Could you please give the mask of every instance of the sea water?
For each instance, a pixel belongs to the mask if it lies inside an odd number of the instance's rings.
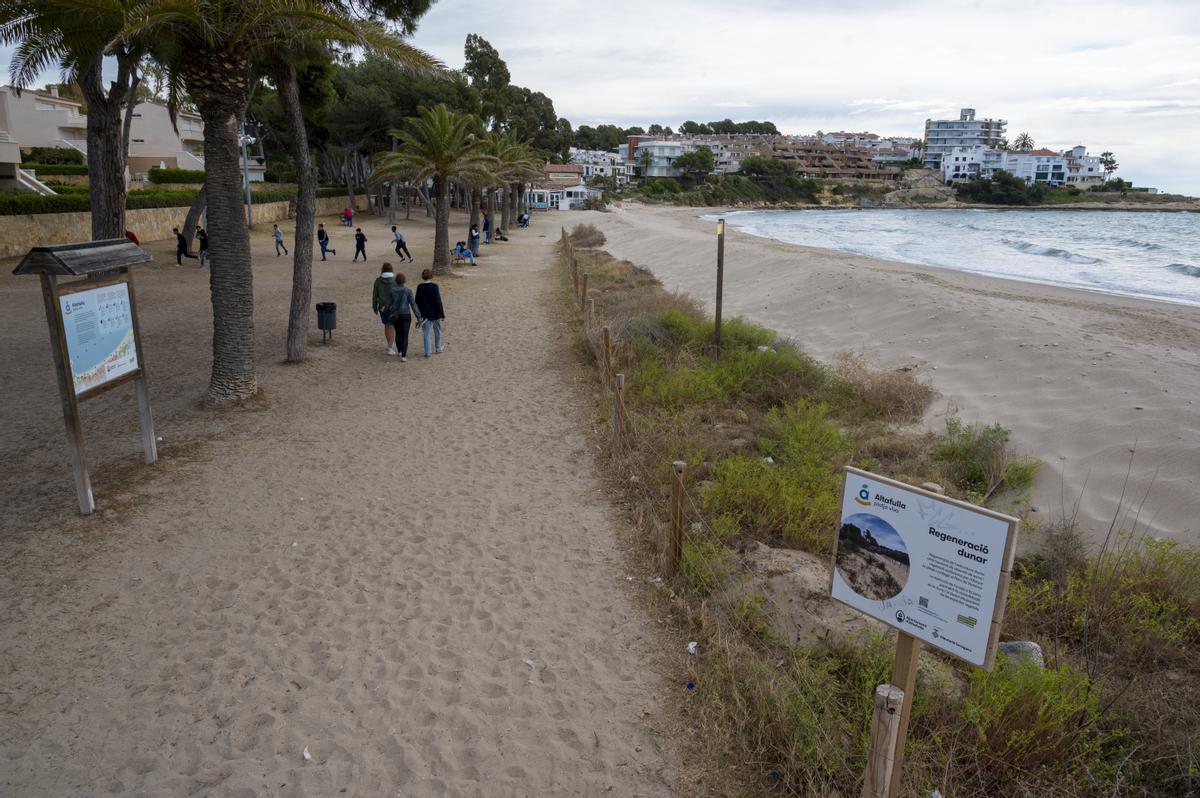
[[[755,211],[726,214],[727,223],[745,232],[790,243],[993,276],[1187,304],[1200,305],[1200,213],[957,209],[951,210],[857,210]]]

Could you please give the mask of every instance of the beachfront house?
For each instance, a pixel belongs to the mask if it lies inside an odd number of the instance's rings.
[[[73,149],[87,159],[86,118],[81,102],[60,96],[57,86],[51,85],[47,91],[26,90],[18,93],[12,86],[0,87],[0,144],[17,144],[17,150],[41,147]],[[199,114],[182,110],[178,112],[176,124],[172,124],[167,106],[144,101],[134,107],[130,120],[128,171],[130,181],[146,180],[151,168],[162,166],[196,170],[203,170],[203,123]],[[5,187],[4,178],[18,179],[19,151],[15,157],[11,147],[0,147],[0,188]],[[265,160],[251,157],[249,165],[250,181],[263,180]],[[9,185],[7,187],[29,189],[26,185]]]
[[[971,108],[965,108],[960,111],[959,120],[935,120],[927,119],[925,125],[925,140],[924,165],[928,168],[936,170],[941,169],[943,157],[951,153],[955,148],[962,147],[968,148],[977,146],[997,148],[1004,138],[1007,121],[997,119],[976,119],[975,110]]]
[[[1036,182],[1057,186],[1066,183],[1068,172],[1066,158],[1061,154],[1045,148],[1024,152],[1005,152],[1004,169],[1028,183]]]
[[[1102,184],[1104,180],[1104,168],[1098,157],[1089,155],[1084,145],[1078,145],[1073,148],[1062,153],[1067,163],[1067,183],[1081,188],[1086,188]]]

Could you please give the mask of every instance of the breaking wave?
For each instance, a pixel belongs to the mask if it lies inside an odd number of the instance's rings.
[[[1085,265],[1101,263],[1101,259],[1081,255],[1064,249],[1041,246],[1027,241],[1002,239],[1004,244],[1014,249],[1028,254],[1059,258],[1075,264]]]
[[[1200,277],[1200,266],[1196,266],[1182,263],[1173,263],[1165,267],[1169,270],[1184,275],[1194,277]]]

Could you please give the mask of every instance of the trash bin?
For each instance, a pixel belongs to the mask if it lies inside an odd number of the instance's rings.
[[[317,318],[317,325],[323,334],[323,343],[332,337],[332,333],[336,326],[336,303],[330,302],[321,302],[316,304]]]

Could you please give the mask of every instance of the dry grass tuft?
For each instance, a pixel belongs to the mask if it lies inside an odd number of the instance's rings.
[[[571,240],[575,247],[583,249],[593,249],[603,246],[606,242],[606,238],[605,234],[593,225],[589,224],[576,225],[570,235]]]
[[[835,358],[834,371],[847,385],[852,394],[875,417],[885,421],[914,421],[921,418],[935,395],[935,391],[930,384],[919,379],[909,369],[889,370],[877,369],[869,364],[864,354],[857,352],[843,352]]]

